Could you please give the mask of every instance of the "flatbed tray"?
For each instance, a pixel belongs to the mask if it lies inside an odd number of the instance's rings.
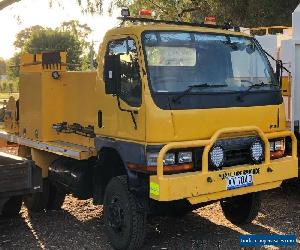
[[[81,145],[60,141],[50,141],[44,142],[30,139],[22,137],[18,135],[12,134],[0,129],[0,139],[13,143],[20,145],[28,146],[28,147],[37,149],[49,152],[71,158],[79,160],[84,160],[97,155],[95,148],[86,147]]]
[[[29,193],[41,191],[42,187],[42,177],[40,169],[34,165],[33,161],[29,160],[16,156],[4,153],[0,153],[0,197],[8,197],[14,195],[21,195]]]

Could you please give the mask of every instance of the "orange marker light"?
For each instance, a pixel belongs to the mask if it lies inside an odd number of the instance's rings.
[[[212,16],[207,16],[206,18],[205,16],[204,24],[216,25],[216,17]]]
[[[152,10],[141,9],[139,12],[139,16],[146,16],[151,17],[152,15]]]

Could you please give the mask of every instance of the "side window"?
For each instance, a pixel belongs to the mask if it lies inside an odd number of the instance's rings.
[[[121,39],[123,40],[118,40],[110,42],[108,46],[107,56],[113,56],[120,55],[120,85],[118,91],[119,97],[129,105],[135,107],[141,106],[141,83],[140,79],[137,52],[135,41],[131,39]]]

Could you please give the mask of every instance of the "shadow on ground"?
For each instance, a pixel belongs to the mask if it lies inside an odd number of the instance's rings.
[[[199,209],[189,214],[182,219],[158,217],[150,220],[147,230],[148,232],[143,249],[240,249],[239,242],[239,237],[241,233],[261,234],[274,234],[276,233],[300,235],[300,186],[298,180],[285,185],[281,188],[268,192],[262,194],[263,201],[260,215],[252,224],[241,227],[237,227],[228,222],[223,216],[219,205],[215,204]],[[0,249],[111,249],[104,233],[104,229],[102,217],[102,206],[95,207],[91,205],[91,201],[80,201],[68,195],[62,211],[52,211],[29,215],[24,207],[22,210],[21,216],[17,218],[4,220],[0,218]]]

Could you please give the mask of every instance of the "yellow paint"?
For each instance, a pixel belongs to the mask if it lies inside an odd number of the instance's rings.
[[[160,201],[166,201],[177,200],[186,198],[190,199],[192,203],[196,203],[224,198],[230,196],[244,194],[250,192],[256,192],[277,187],[281,184],[282,180],[297,177],[298,173],[298,169],[295,167],[297,164],[297,158],[285,157],[280,159],[271,161],[270,163],[264,163],[260,165],[244,165],[227,168],[223,170],[204,173],[205,172],[199,172],[185,173],[165,176],[161,179],[157,176],[150,176],[150,182],[158,183],[160,191],[158,195],[150,194],[150,198]],[[242,171],[260,167],[260,174],[253,175],[254,178],[252,187],[245,187],[233,190],[226,190],[226,180],[219,177],[226,172],[234,171]],[[266,170],[270,167],[274,172],[269,172]],[[212,178],[212,182],[208,182],[207,177]]]
[[[20,88],[20,123],[19,134],[24,137],[35,140],[46,142],[58,140],[90,147],[94,147],[94,139],[74,134],[58,133],[52,128],[53,124],[65,122],[69,124],[78,123],[83,126],[96,125],[97,117],[97,112],[95,102],[97,98],[95,91],[96,72],[60,72],[61,76],[59,80],[52,79],[51,72],[45,71],[40,72],[22,72],[20,78],[21,83]]]
[[[289,96],[290,98],[291,94],[291,86],[292,80],[291,76],[283,76],[282,79],[282,95],[285,96]]]
[[[31,151],[32,160],[35,162],[36,166],[40,167],[42,170],[42,177],[44,178],[48,177],[48,169],[52,162],[60,157],[60,156],[55,154],[39,150],[32,148]]]
[[[62,71],[66,71],[66,56],[67,56],[65,52],[61,52],[60,54],[61,58],[62,66],[58,68],[54,65],[50,68],[47,69],[43,68],[42,61],[42,54],[27,54],[25,53],[21,54],[21,61],[20,68],[20,72],[26,73],[27,72],[40,72],[44,71],[52,72],[53,70]]]
[[[13,133],[17,133],[18,131],[18,123],[16,120],[17,115],[16,102],[15,98],[12,96],[10,96],[8,101],[6,105],[6,110],[4,116],[4,125],[8,132]]]

